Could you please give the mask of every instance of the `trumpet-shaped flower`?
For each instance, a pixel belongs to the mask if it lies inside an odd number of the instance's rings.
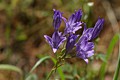
[[[69,53],[73,48],[75,46],[76,40],[78,37],[78,35],[70,34],[68,38],[67,37],[66,49],[66,53]]]
[[[94,27],[95,28],[88,28],[87,30],[86,24],[84,24],[84,28],[83,35],[81,36],[85,36],[89,39],[87,40],[92,40],[96,38],[99,34],[103,27],[104,21],[104,19],[101,19],[99,18],[96,23]]]
[[[96,23],[93,29],[91,40],[92,40],[98,36],[103,27],[104,21],[104,19],[101,19],[99,18]]]
[[[52,9],[54,10],[53,21],[53,25],[55,30],[59,30],[57,29],[59,28],[62,21],[62,13],[58,10]]]
[[[62,32],[56,31],[55,31],[52,36],[52,38],[46,35],[44,35],[44,36],[46,40],[52,48],[54,53],[56,53],[56,52],[61,44],[66,40],[66,39],[67,38],[62,36]]]
[[[76,50],[77,52],[76,56],[83,59],[88,63],[88,58],[92,56],[93,54],[94,56],[94,43],[93,42],[89,42],[87,41],[87,37],[82,37],[79,42],[76,46]]]
[[[98,19],[98,21],[96,23],[94,28],[88,28],[88,30],[85,23],[84,26],[84,30],[82,35],[76,45],[77,56],[80,58],[84,59],[88,64],[88,57],[92,57],[90,56],[94,55],[94,49],[93,51],[94,46],[94,43],[93,42],[89,42],[92,40],[97,37],[101,30],[103,26],[104,20],[105,19]]]
[[[66,27],[64,31],[65,31],[64,34],[73,33],[74,33],[81,28],[82,28],[81,24],[83,23],[81,22],[80,21],[82,16],[82,12],[83,11],[79,10],[77,11],[73,14],[72,14],[68,20],[68,22],[63,16],[62,18],[64,21],[66,25]]]

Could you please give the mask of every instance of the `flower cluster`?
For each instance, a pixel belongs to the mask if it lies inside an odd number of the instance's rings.
[[[88,30],[85,23],[81,21],[82,13],[82,11],[81,10],[75,11],[76,12],[72,14],[68,20],[64,17],[62,15],[63,13],[58,10],[55,10],[54,8],[53,23],[54,28],[54,32],[52,36],[53,37],[46,36],[48,35],[44,35],[44,36],[46,40],[52,48],[54,53],[56,53],[56,52],[62,43],[66,40],[67,43],[66,44],[65,51],[66,49],[65,54],[69,54],[75,46],[76,50],[76,56],[82,59],[86,62],[88,63],[88,58],[92,56],[93,54],[94,56],[94,43],[91,41],[96,38],[100,32],[103,26],[104,20],[105,19],[98,18],[98,19],[94,27],[92,28],[88,28]],[[64,30],[64,33],[60,32],[58,31],[60,30],[58,30],[63,19],[64,23],[65,21],[65,26],[66,26]],[[84,25],[84,29],[82,34],[79,38],[79,35],[76,35],[76,31],[77,31],[82,28],[82,25]],[[78,38],[78,42],[77,40]]]

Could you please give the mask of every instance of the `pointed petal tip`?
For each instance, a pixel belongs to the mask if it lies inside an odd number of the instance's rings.
[[[56,10],[57,9],[53,9],[54,13]]]
[[[50,37],[46,35],[45,36],[44,34],[44,37],[47,41]]]
[[[53,52],[56,53],[57,49],[55,48],[53,48]]]
[[[46,35],[44,35],[44,38],[46,38]]]
[[[84,60],[88,65],[89,60],[88,62],[88,59],[84,59]]]
[[[106,21],[105,20],[104,18],[100,18],[100,15],[98,18],[98,22],[100,20],[102,22]]]
[[[44,37],[47,41],[47,37],[49,36],[45,35],[44,36]]]

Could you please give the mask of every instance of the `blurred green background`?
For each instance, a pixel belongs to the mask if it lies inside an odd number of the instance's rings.
[[[105,19],[105,23],[103,29],[100,34],[98,38],[95,41],[96,46],[95,49],[95,56],[91,57],[90,60],[89,64],[87,64],[82,60],[77,58],[69,59],[66,60],[66,64],[59,68],[57,72],[56,73],[52,75],[51,80],[88,80],[112,80],[116,68],[118,55],[119,51],[119,44],[118,35],[115,35],[120,32],[119,27],[120,29],[120,1],[118,0],[0,0],[0,64],[8,64],[16,66],[22,70],[22,74],[19,74],[19,70],[18,72],[9,70],[1,69],[0,70],[0,80],[24,80],[28,73],[38,60],[46,56],[51,56],[55,57],[50,47],[45,41],[43,35],[47,34],[47,35],[51,36],[54,30],[53,25],[52,27],[53,17],[53,9],[56,9],[61,11],[66,18],[68,18],[75,10],[82,9],[83,13],[82,20],[83,21],[87,23],[87,27],[94,27],[95,22],[97,21],[98,17],[104,18]],[[30,75],[32,75],[27,79],[30,80],[45,80],[46,77],[52,68],[54,64],[51,60],[46,60],[38,66]],[[59,30],[63,32],[65,24],[63,22]],[[81,31],[77,33],[80,34],[82,30]],[[119,75],[120,77],[120,73],[119,71]]]

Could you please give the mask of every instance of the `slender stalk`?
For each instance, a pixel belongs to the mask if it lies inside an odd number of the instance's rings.
[[[49,79],[53,73],[55,69],[54,67],[50,72],[46,80],[50,80]]]
[[[53,73],[54,72],[56,72],[57,68],[63,65],[62,63],[61,65],[61,61],[65,58],[66,54],[64,54],[60,57],[59,57],[55,65],[52,69],[47,77],[47,79],[45,80],[49,80],[49,79]]]
[[[53,73],[53,72],[57,72],[56,71],[59,66],[58,66],[61,60],[58,59],[55,65],[50,72],[46,80],[50,80],[49,79]]]

